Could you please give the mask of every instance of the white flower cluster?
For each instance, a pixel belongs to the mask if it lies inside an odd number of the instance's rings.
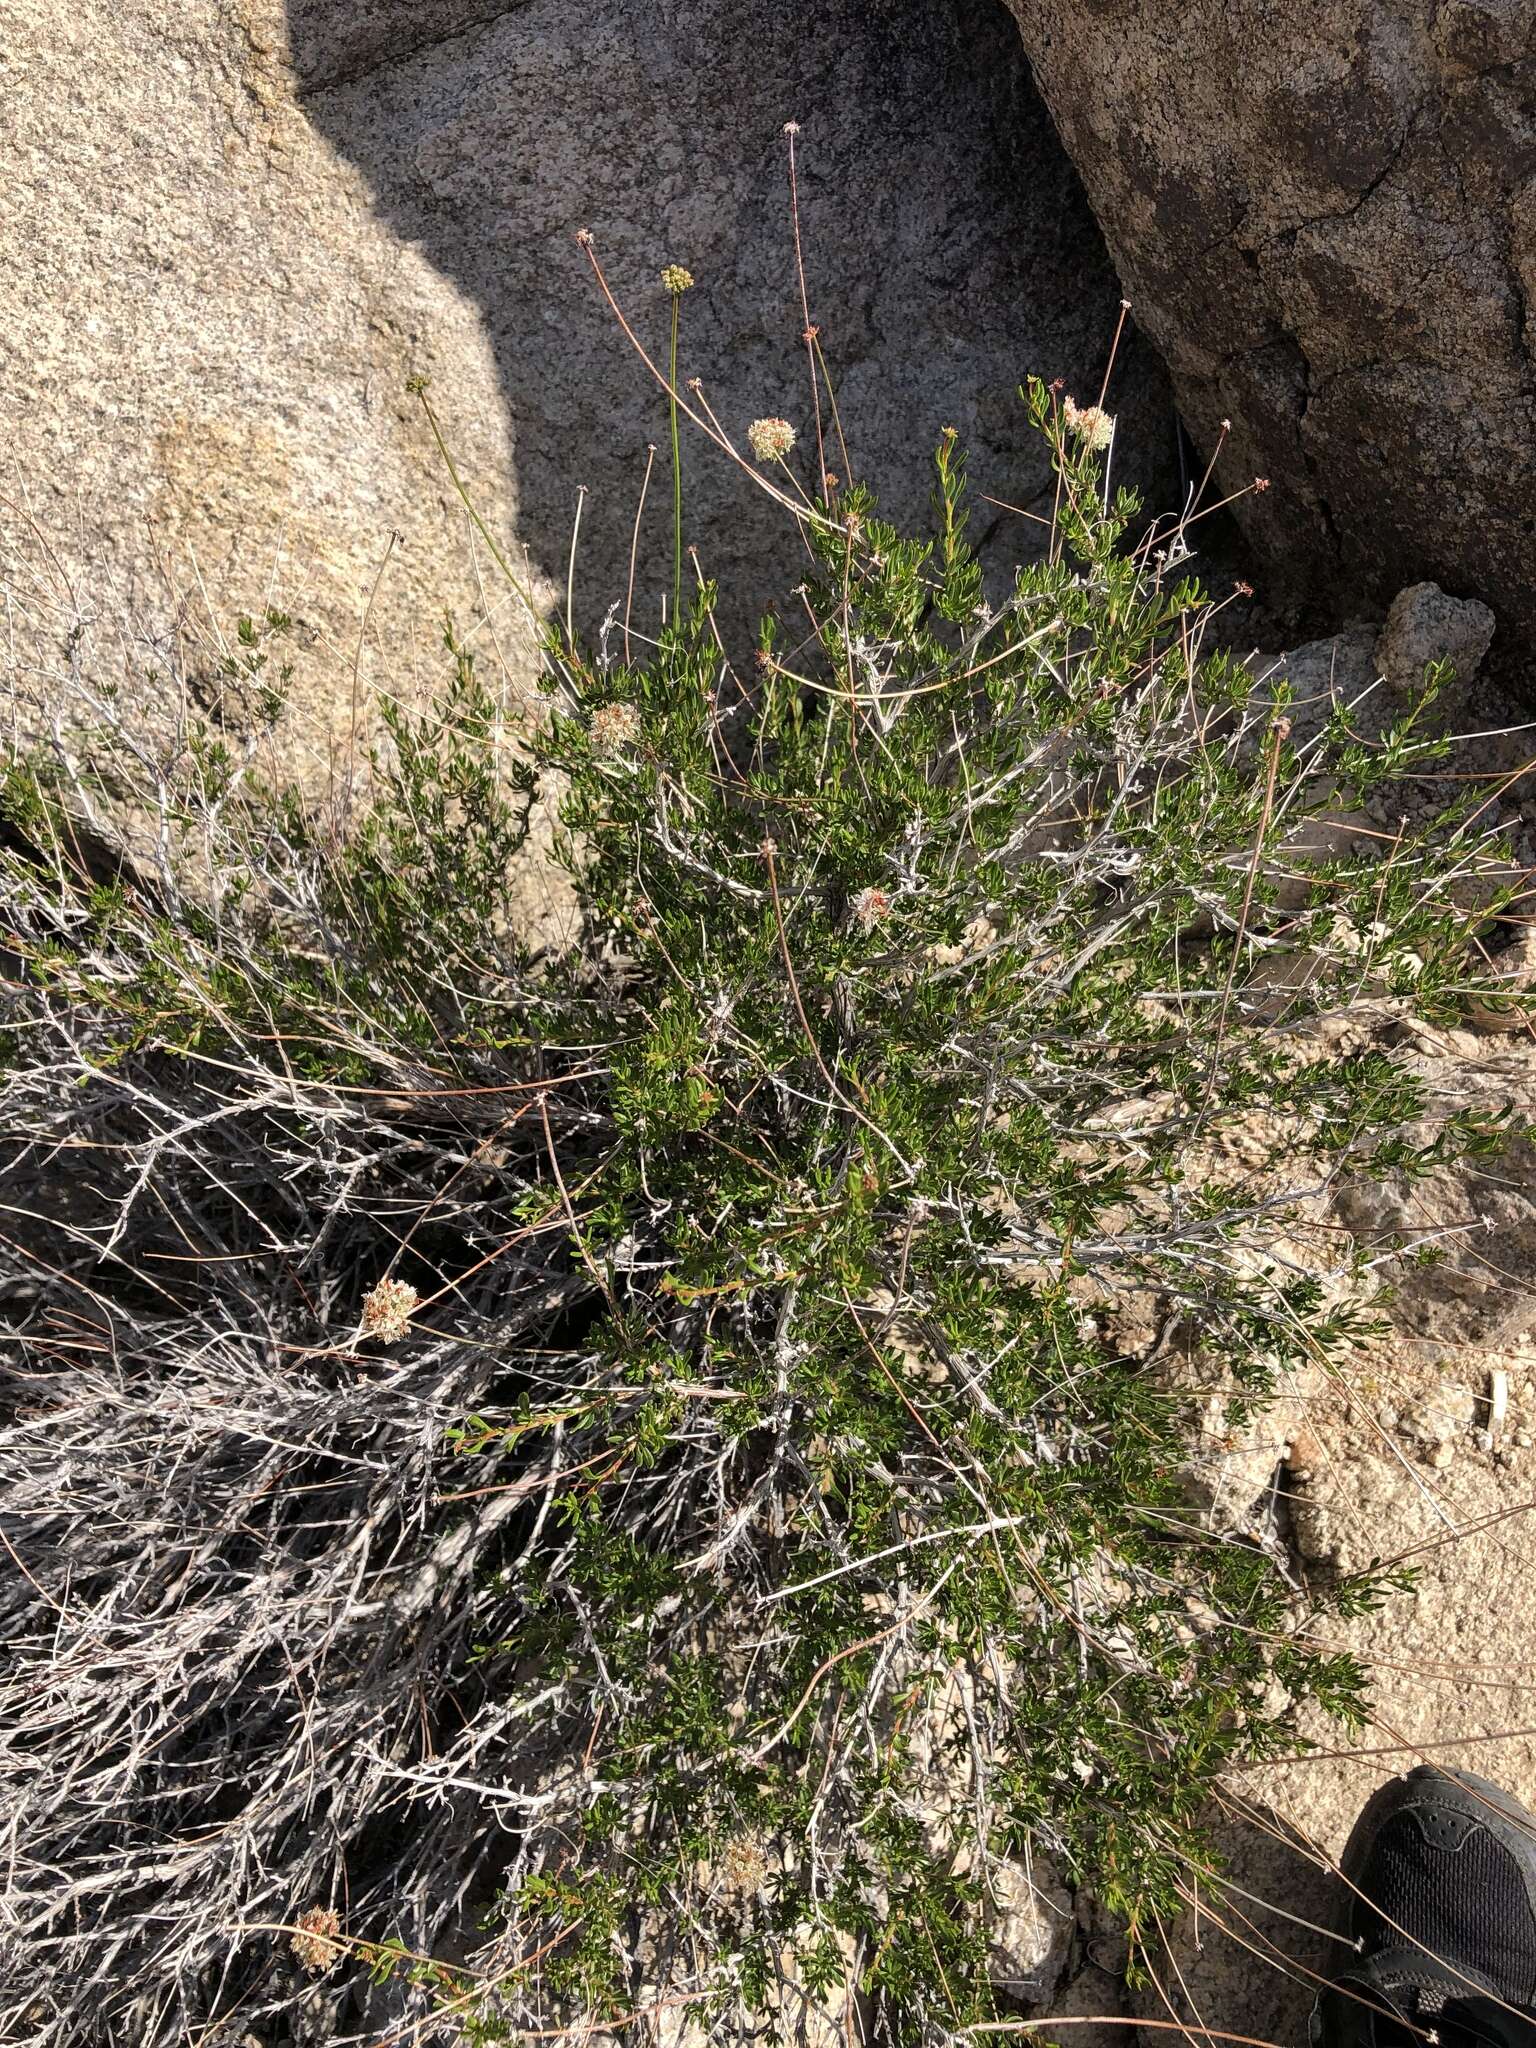
[[[590,732],[594,750],[604,754],[614,754],[635,742],[641,737],[641,722],[636,706],[627,702],[616,702],[600,706],[593,711],[590,723]]]
[[[761,462],[783,459],[794,447],[796,439],[795,430],[787,420],[775,417],[755,419],[748,428],[747,437],[755,458]]]
[[[365,1296],[362,1309],[362,1327],[364,1334],[387,1343],[396,1341],[408,1334],[414,1312],[420,1299],[416,1288],[408,1283],[385,1277]]]
[[[1116,419],[1100,406],[1079,407],[1070,395],[1063,401],[1063,418],[1068,429],[1094,451],[1107,449],[1113,437]]]

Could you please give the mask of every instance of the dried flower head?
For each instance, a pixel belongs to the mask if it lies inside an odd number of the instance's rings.
[[[336,1939],[340,1928],[339,1916],[330,1907],[316,1906],[308,1909],[298,1917],[290,1945],[294,1953],[307,1970],[317,1975],[330,1968],[344,1951]]]
[[[1063,417],[1068,430],[1084,442],[1089,449],[1097,451],[1107,449],[1113,436],[1115,425],[1114,417],[1099,406],[1079,407],[1069,394],[1063,401]]]
[[[754,420],[749,427],[747,436],[754,455],[760,461],[782,460],[795,445],[796,433],[788,421],[775,417]]]
[[[694,276],[686,267],[676,264],[667,264],[660,273],[660,281],[664,289],[675,297],[679,297],[694,285]]]
[[[867,932],[884,918],[890,907],[891,899],[888,892],[876,886],[869,886],[859,892],[853,900],[851,908],[855,921]]]
[[[641,735],[641,723],[638,711],[632,703],[620,701],[600,706],[591,714],[590,730],[593,746],[600,753],[613,754],[638,741]]]
[[[720,1857],[719,1865],[721,1878],[729,1891],[745,1897],[755,1896],[766,1882],[769,1866],[763,1842],[754,1833],[742,1832],[732,1836],[725,1845]]]
[[[365,1334],[387,1343],[396,1341],[408,1334],[420,1297],[414,1285],[385,1277],[365,1296],[362,1309],[362,1327]]]

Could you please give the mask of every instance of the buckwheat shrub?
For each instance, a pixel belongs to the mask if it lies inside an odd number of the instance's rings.
[[[633,665],[551,636],[536,768],[508,770],[491,698],[451,634],[449,687],[426,716],[392,710],[365,809],[349,830],[234,771],[219,739],[189,728],[174,759],[147,764],[105,704],[90,748],[12,764],[4,785],[4,1403],[0,1803],[10,1820],[0,1981],[29,2041],[165,2043],[228,2019],[486,2040],[551,2029],[790,2033],[806,2003],[870,2042],[947,2044],[1010,2009],[987,1968],[997,1870],[1024,1858],[1094,1892],[1140,1946],[1211,1854],[1201,1814],[1225,1768],[1292,1749],[1301,1704],[1359,1717],[1363,1673],[1329,1643],[1331,1617],[1387,1595],[1399,1573],[1300,1588],[1278,1543],[1213,1535],[1180,1494],[1181,1412],[1115,1331],[1117,1306],[1148,1297],[1217,1346],[1252,1405],[1302,1356],[1348,1371],[1360,1251],[1334,1235],[1297,1261],[1299,1221],[1340,1176],[1435,1164],[1499,1133],[1427,1101],[1387,1047],[1321,1056],[1317,1021],[1361,997],[1455,1016],[1494,853],[1474,802],[1367,859],[1294,855],[1300,826],[1436,755],[1420,704],[1369,745],[1345,708],[1301,737],[1287,704],[1207,645],[1208,602],[1125,548],[1132,499],[1103,500],[1102,451],[1032,385],[1027,400],[1060,465],[1052,550],[988,600],[966,533],[964,459],[952,434],[937,449],[932,533],[899,532],[857,484],[803,514],[815,569],[745,663],[719,644],[711,588]],[[578,944],[535,958],[512,931],[506,884],[538,773],[563,793],[560,847],[583,906]],[[345,1901],[346,1951],[311,1975],[285,1933],[307,1901]],[[1219,1177],[1199,1163],[1241,1121],[1244,1169]],[[151,816],[149,869],[108,821]]]

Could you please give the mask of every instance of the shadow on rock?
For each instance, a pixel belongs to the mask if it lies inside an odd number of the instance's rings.
[[[1328,1932],[1340,1924],[1344,1902],[1344,1883],[1321,1866],[1285,1817],[1257,1803],[1247,1813],[1219,1816],[1211,1830],[1223,1881],[1200,1884],[1201,1905],[1169,1932],[1167,1951],[1155,1964],[1157,1981],[1132,1993],[1137,2015],[1148,2020],[1185,2022],[1275,2045],[1306,2042],[1307,2022],[1320,1984],[1348,1953],[1346,1943]]]
[[[682,303],[681,377],[695,377],[738,446],[751,418],[781,414],[796,423],[809,480],[814,443],[786,170],[785,120],[798,121],[803,244],[811,310],[837,384],[851,467],[900,519],[922,516],[939,430],[954,424],[970,449],[975,488],[1017,506],[1039,508],[1048,484],[1042,448],[1027,431],[1016,387],[1032,371],[1096,397],[1122,296],[1093,217],[1031,80],[1015,26],[1000,0],[824,0],[789,8],[748,0],[539,0],[497,7],[469,0],[288,0],[291,55],[313,125],[367,177],[376,211],[481,310],[511,420],[519,540],[538,569],[564,585],[578,486],[585,486],[576,605],[589,632],[621,595],[648,442],[661,445],[646,516],[638,615],[651,625],[671,557],[665,399],[603,306],[573,233],[586,226],[642,342],[664,361],[669,304],[658,278],[664,263],[685,264],[698,282]],[[685,444],[686,536],[727,591],[751,608],[792,582],[805,558],[784,518],[697,435]],[[1165,505],[1177,490],[1171,402],[1160,362],[1134,330],[1123,345],[1110,402],[1121,413],[1121,474]],[[1039,528],[980,504],[974,531],[1011,560],[1032,552]],[[432,336],[406,337],[431,371]],[[451,433],[455,394],[437,393]]]

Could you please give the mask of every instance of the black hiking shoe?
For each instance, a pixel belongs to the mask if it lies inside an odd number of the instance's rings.
[[[1377,1790],[1356,1822],[1343,1856],[1343,1874],[1352,1888],[1346,1929],[1358,1948],[1317,2001],[1310,2027],[1313,2048],[1413,2048],[1428,2041],[1442,2048],[1536,2048],[1536,1820],[1513,1796],[1481,1777],[1423,1766]]]

